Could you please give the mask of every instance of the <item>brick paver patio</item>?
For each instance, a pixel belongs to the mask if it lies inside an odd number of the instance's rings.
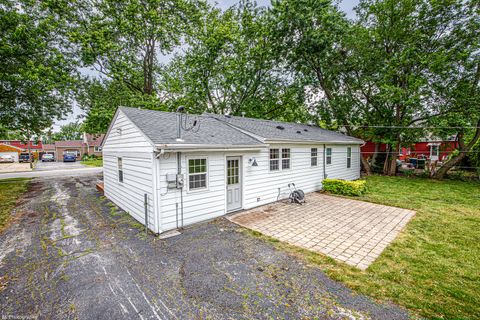
[[[279,202],[239,213],[228,217],[231,221],[245,227],[294,245],[325,254],[335,259],[364,270],[371,264],[394,239],[415,213],[414,211],[404,209],[326,195],[319,193],[311,193],[306,196],[307,203],[302,205]]]

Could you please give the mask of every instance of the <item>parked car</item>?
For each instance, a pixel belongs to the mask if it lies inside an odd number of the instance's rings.
[[[15,160],[13,156],[11,155],[1,155],[0,158],[0,163],[13,163]]]
[[[53,155],[51,154],[43,154],[42,158],[42,162],[54,162],[55,160]]]
[[[19,157],[19,162],[25,162],[27,163],[33,160],[30,159],[34,159],[33,153],[29,155],[28,153],[21,153]]]
[[[76,160],[76,155],[72,153],[65,153],[63,156],[63,162],[75,162]]]

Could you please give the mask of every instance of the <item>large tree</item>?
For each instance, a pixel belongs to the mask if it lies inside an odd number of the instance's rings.
[[[242,1],[238,4],[224,11],[213,8],[204,18],[204,24],[186,40],[189,46],[184,55],[177,56],[168,68],[168,72],[163,81],[164,90],[170,94],[170,101],[176,105],[185,105],[190,110],[196,112],[208,111],[215,113],[241,115],[271,119],[294,120],[304,119],[309,116],[303,105],[303,98],[298,89],[298,85],[274,55],[275,45],[270,21],[262,8],[249,1]]]
[[[362,0],[357,8],[358,21],[349,23],[330,0],[317,1],[309,0],[285,0],[274,2],[272,13],[277,22],[277,33],[283,48],[283,56],[301,77],[310,85],[307,89],[313,94],[309,102],[316,105],[319,117],[328,124],[345,127],[348,133],[370,140],[388,144],[387,155],[384,166],[384,173],[395,174],[397,153],[399,147],[429,133],[426,127],[432,119],[451,113],[454,109],[445,106],[445,100],[435,87],[435,67],[450,57],[453,51],[443,44],[443,36],[456,20],[458,9],[465,0],[436,2],[411,0],[400,1],[392,0]],[[368,171],[368,164],[363,161],[364,166]]]
[[[158,82],[162,71],[160,58],[180,48],[183,39],[191,30],[198,20],[206,6],[202,0],[124,0],[120,1],[106,0],[97,1],[83,0],[72,5],[71,13],[65,13],[70,16],[72,21],[71,36],[72,41],[80,46],[80,54],[85,67],[92,68],[102,78],[101,82],[105,89],[112,86],[124,92],[119,93],[128,100],[129,106],[140,106],[153,109],[162,108],[162,94],[159,90]],[[118,101],[116,97],[117,93],[107,89],[105,94],[96,97],[105,99],[94,104],[110,105],[113,109],[119,105],[112,105],[110,101]],[[91,95],[98,91],[100,82],[94,82],[83,87],[88,91],[82,95]],[[87,118],[92,103],[80,106],[87,110]]]
[[[431,14],[431,19],[448,18],[444,23],[444,31],[439,38],[439,44],[434,53],[441,57],[434,60],[436,62],[432,68],[432,72],[434,76],[432,85],[435,89],[443,105],[442,109],[443,115],[432,123],[440,128],[436,130],[439,134],[455,134],[459,147],[457,152],[453,153],[445,163],[435,172],[434,177],[442,179],[449,170],[460,163],[471,153],[475,152],[474,147],[480,143],[480,38],[478,34],[480,27],[480,2],[473,0],[459,0],[450,2],[448,6],[440,6],[431,8],[437,15]]]
[[[51,137],[53,141],[72,140],[78,140],[82,139],[84,130],[83,129],[83,124],[77,121],[78,122],[72,122],[61,126],[59,131],[52,134]]]
[[[76,73],[76,65],[64,33],[65,21],[56,14],[54,4],[49,1],[17,0],[18,1],[1,0],[0,6],[0,125],[6,129],[18,132],[24,141],[28,141],[34,136],[40,136],[42,131],[52,125],[56,119],[60,119],[71,111],[71,95]]]
[[[29,139],[34,135],[40,135],[41,131],[51,126],[55,119],[61,118],[71,111],[71,95],[76,73],[76,65],[64,36],[60,30],[65,26],[52,9],[49,2],[30,1],[26,0],[16,1],[1,0],[0,5],[0,72],[0,125],[9,130],[19,131],[23,133],[25,139]]]

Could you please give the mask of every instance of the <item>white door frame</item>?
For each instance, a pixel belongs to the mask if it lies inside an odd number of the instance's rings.
[[[243,208],[244,199],[243,198],[244,192],[243,188],[244,184],[243,179],[243,157],[240,155],[226,155],[225,158],[225,174],[224,178],[225,184],[225,212],[229,213],[235,211],[242,210]],[[240,203],[239,207],[231,209],[228,208],[228,160],[231,159],[238,159],[239,161],[239,177]]]

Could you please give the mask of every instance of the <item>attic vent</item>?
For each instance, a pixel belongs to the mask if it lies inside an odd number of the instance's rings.
[[[296,130],[297,134],[301,134],[301,131],[297,131]]]
[[[283,126],[279,125],[275,127],[280,130],[284,130],[285,128]]]
[[[308,129],[304,129],[305,132],[308,132]]]

